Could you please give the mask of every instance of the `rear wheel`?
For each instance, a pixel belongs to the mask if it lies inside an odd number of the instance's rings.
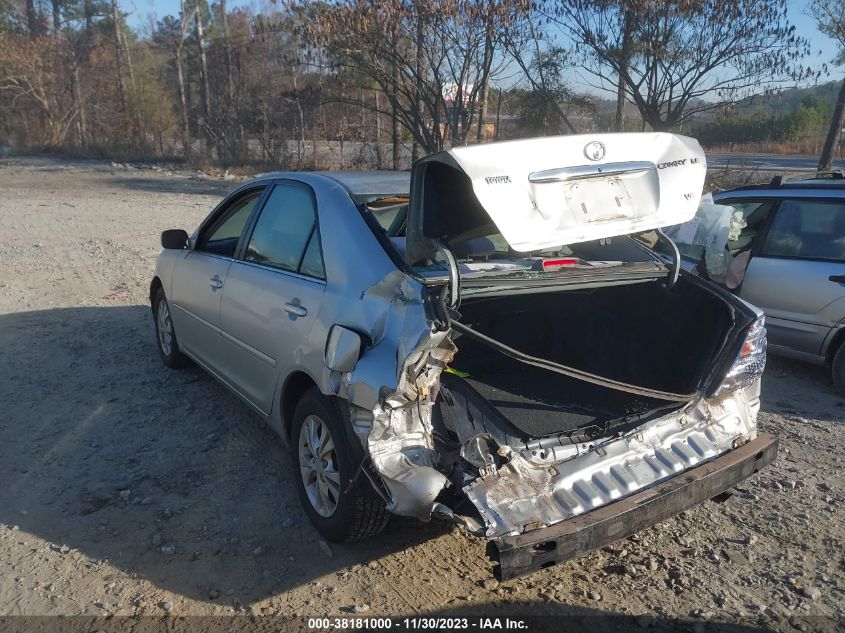
[[[833,358],[832,365],[832,376],[834,385],[836,389],[840,394],[845,395],[845,342],[840,344],[840,345],[836,353]]]
[[[153,309],[156,333],[157,348],[164,364],[171,368],[181,368],[189,365],[190,361],[179,349],[168,303],[162,288],[158,288],[153,303]]]
[[[381,531],[387,523],[389,515],[382,500],[373,491],[364,477],[352,483],[358,466],[343,427],[344,421],[332,403],[314,388],[305,393],[296,408],[292,421],[291,454],[295,484],[306,514],[319,533],[327,540],[335,542],[359,541]]]

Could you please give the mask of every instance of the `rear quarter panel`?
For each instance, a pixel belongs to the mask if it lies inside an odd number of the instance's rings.
[[[332,179],[319,174],[293,173],[279,176],[305,183],[313,189],[316,198],[320,236],[325,269],[326,285],[320,308],[314,311],[315,321],[301,345],[294,363],[278,374],[271,421],[281,434],[285,436],[288,422],[283,419],[280,404],[282,400],[284,386],[292,373],[301,372],[309,375],[323,394],[330,395],[343,395],[341,374],[328,370],[325,364],[325,348],[329,331],[334,324],[344,326],[363,335],[366,343],[374,344],[383,337],[388,316],[390,302],[376,296],[372,288],[391,274],[401,275],[365,221],[344,187]],[[396,385],[396,362],[390,366],[384,366],[378,377],[379,384]]]

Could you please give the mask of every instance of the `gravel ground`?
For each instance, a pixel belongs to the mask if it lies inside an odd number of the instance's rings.
[[[444,524],[395,519],[379,539],[342,547],[321,542],[300,509],[289,475],[289,457],[274,434],[214,381],[195,368],[176,373],[161,366],[154,347],[148,288],[162,228],[194,228],[233,182],[98,162],[7,159],[0,161],[0,571],[0,615],[124,615],[298,614],[308,616],[450,614],[620,614],[638,616],[637,624],[659,626],[680,617],[695,631],[738,621],[751,628],[801,629],[840,628],[845,620],[845,399],[834,393],[828,373],[821,368],[772,358],[765,376],[761,429],[781,434],[781,453],[773,466],[749,480],[724,504],[712,502],[601,550],[530,576],[498,585],[491,578],[482,542]]]

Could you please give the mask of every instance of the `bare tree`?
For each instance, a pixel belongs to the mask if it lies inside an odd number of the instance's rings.
[[[42,122],[40,133],[37,140],[41,145],[60,146],[65,140],[77,114],[71,103],[63,103],[66,87],[61,74],[55,70],[61,65],[56,61],[64,53],[53,38],[40,38],[34,42],[27,40],[17,40],[0,34],[0,94],[11,95],[13,104],[20,106],[30,105],[36,109]]]
[[[52,20],[54,33],[59,33],[61,30],[61,6],[59,0],[51,0],[52,16]]]
[[[185,154],[190,156],[191,148],[191,132],[189,120],[184,67],[185,44],[191,17],[185,10],[184,3],[180,0],[180,14],[178,18],[167,16],[157,24],[153,37],[154,41],[166,47],[172,52],[177,93],[177,98],[181,127],[181,138]]]
[[[203,117],[202,128],[205,133],[207,140],[211,135],[211,124],[210,117],[212,109],[211,104],[211,96],[204,30],[201,3],[204,4],[204,0],[194,0],[193,9],[196,35],[197,55],[199,62],[200,78],[200,89],[201,93]]]
[[[621,16],[623,21],[622,28],[621,48],[619,52],[619,66],[627,71],[629,67],[633,53],[633,38],[635,14],[632,7],[629,5],[622,11]],[[617,74],[617,96],[614,126],[615,131],[620,132],[624,131],[624,111],[626,100],[626,92],[625,83],[623,78],[625,73],[623,72]]]
[[[117,3],[117,0],[111,0],[111,7],[113,23],[113,39],[115,64],[116,82],[119,97],[124,115],[128,115],[129,109],[128,104],[127,89],[124,77],[123,68],[123,48],[120,33],[121,27],[121,18]]]
[[[481,83],[479,95],[478,122],[476,140],[480,143],[484,138],[484,133],[488,103],[489,82],[493,61],[496,12],[496,7],[493,0],[486,0],[484,11],[484,46],[483,53]]]
[[[228,17],[226,5],[226,0],[220,0],[219,5],[220,15],[223,37],[223,41],[225,53],[226,71],[228,97],[231,105],[234,103],[235,93],[235,88],[233,72],[232,51],[228,22]]]
[[[809,9],[812,15],[817,20],[820,31],[837,41],[841,49],[835,63],[845,64],[845,0],[813,0]],[[834,156],[839,145],[843,126],[845,126],[845,79],[843,79],[838,95],[830,125],[820,157],[818,167],[819,171],[827,171],[831,169]]]
[[[565,110],[566,106],[579,101],[572,93],[563,77],[564,70],[572,66],[570,56],[566,50],[543,40],[543,36],[532,19],[527,19],[519,23],[519,28],[509,28],[505,33],[506,46],[511,58],[521,71],[530,88],[523,103],[522,113],[525,125],[532,133],[545,134],[577,133]]]
[[[698,112],[724,105],[772,86],[807,78],[809,71],[800,65],[801,58],[809,52],[809,42],[797,35],[788,20],[785,0],[542,0],[540,12],[559,33],[569,38],[581,66],[593,79],[593,86],[619,93],[620,86],[638,108],[643,119],[655,130],[675,128]]]
[[[333,71],[367,78],[385,95],[389,108],[380,110],[394,117],[409,132],[419,149],[426,152],[436,151],[448,144],[465,143],[481,102],[482,90],[490,81],[497,53],[498,35],[525,13],[525,6],[518,1],[428,0],[347,0],[336,4],[315,6],[307,34],[314,47],[323,51]],[[368,101],[364,106],[375,109],[374,102]],[[351,102],[350,98],[338,96],[341,101]]]
[[[35,40],[38,36],[38,21],[37,12],[35,8],[34,0],[26,0],[26,13],[28,33],[31,40]]]

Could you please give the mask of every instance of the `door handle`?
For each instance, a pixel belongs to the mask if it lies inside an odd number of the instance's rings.
[[[838,283],[845,283],[845,275],[831,275],[829,278],[830,281]]]
[[[283,308],[286,312],[295,317],[303,317],[307,316],[307,309],[303,306],[298,304],[292,303],[286,303]]]
[[[223,287],[223,282],[220,278],[216,273],[210,280],[211,283],[209,285],[213,293],[218,290]]]

